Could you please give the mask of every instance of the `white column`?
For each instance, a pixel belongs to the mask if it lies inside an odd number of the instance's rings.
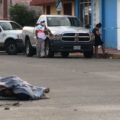
[[[100,22],[100,1],[98,0],[93,0],[93,25],[96,26],[94,25]]]

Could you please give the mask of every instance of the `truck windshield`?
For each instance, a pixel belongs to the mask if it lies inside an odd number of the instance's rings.
[[[0,26],[1,26],[3,30],[18,30],[22,29],[21,26],[13,22],[0,22]]]
[[[67,26],[80,27],[80,21],[75,17],[49,17],[48,16],[47,21],[49,27],[60,26]]]

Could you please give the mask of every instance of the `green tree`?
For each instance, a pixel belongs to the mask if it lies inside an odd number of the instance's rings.
[[[30,10],[26,7],[28,6],[22,5],[17,4],[15,5],[10,7],[10,19],[17,22],[23,26],[31,26],[35,25],[37,18],[38,18],[34,10]]]

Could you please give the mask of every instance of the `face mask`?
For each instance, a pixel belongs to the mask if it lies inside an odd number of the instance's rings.
[[[40,25],[45,26],[45,23],[43,23]]]

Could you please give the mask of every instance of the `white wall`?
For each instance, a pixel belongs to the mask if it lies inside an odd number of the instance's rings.
[[[117,49],[120,50],[120,0],[117,0]]]
[[[100,1],[98,0],[93,0],[93,25],[96,26],[94,25],[100,22],[100,7],[99,9],[100,5]]]

